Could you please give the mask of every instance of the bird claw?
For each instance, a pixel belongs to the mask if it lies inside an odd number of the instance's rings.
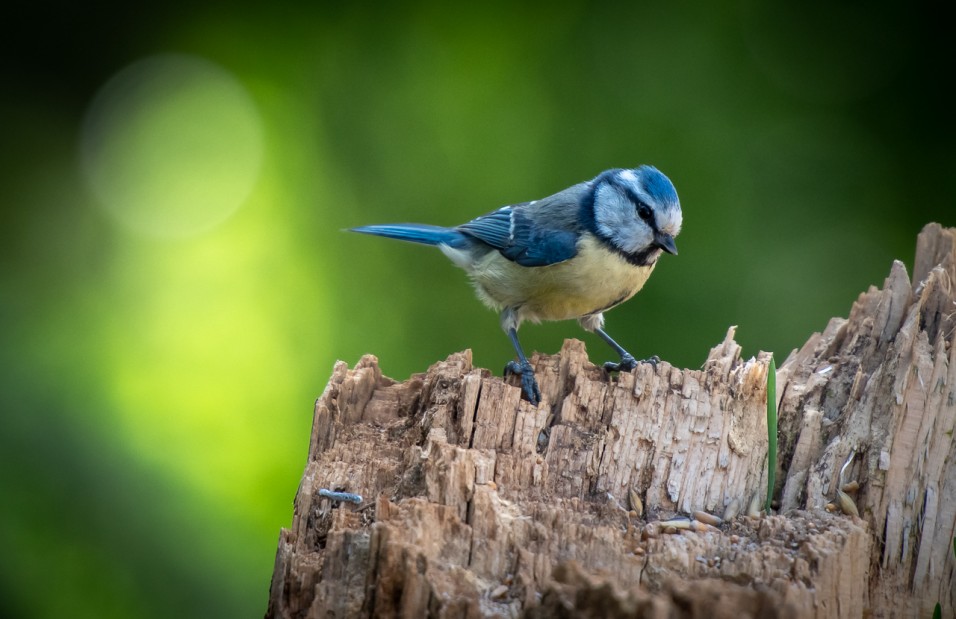
[[[648,363],[655,367],[660,363],[660,358],[655,355],[647,359],[637,361],[631,354],[624,354],[619,363],[611,362],[606,362],[603,367],[608,373],[613,372],[629,372],[637,367],[638,363]]]
[[[541,398],[540,391],[535,378],[533,369],[530,363],[519,363],[515,361],[510,361],[505,367],[504,372],[506,375],[511,374],[520,375],[521,381],[522,397],[536,407],[540,402]]]

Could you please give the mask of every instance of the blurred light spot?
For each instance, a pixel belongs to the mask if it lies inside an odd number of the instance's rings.
[[[199,57],[169,54],[150,57],[126,67],[105,84],[89,106],[81,137],[82,167],[95,196],[110,215],[127,228],[156,237],[175,238],[195,235],[209,230],[227,220],[247,198],[258,176],[262,155],[261,119],[249,94],[232,75],[219,66]]]

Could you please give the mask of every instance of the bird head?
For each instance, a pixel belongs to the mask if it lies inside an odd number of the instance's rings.
[[[593,200],[589,201],[592,209],[593,233],[612,249],[634,264],[643,265],[653,264],[664,251],[676,255],[677,251],[674,239],[681,230],[682,216],[679,200],[674,186],[667,177],[653,166],[644,165],[634,169],[619,169],[606,171],[593,180]]]

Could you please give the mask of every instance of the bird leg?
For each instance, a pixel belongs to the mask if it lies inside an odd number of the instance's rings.
[[[508,327],[507,333],[517,354],[519,362],[511,361],[505,366],[504,373],[520,375],[521,379],[522,397],[535,406],[539,405],[541,398],[540,391],[535,378],[533,368],[524,353],[518,340],[517,331],[516,327]]]
[[[620,363],[610,362],[606,362],[603,366],[606,371],[611,372],[625,372],[633,370],[639,363],[649,363],[655,366],[661,361],[656,355],[644,360],[638,361],[629,353],[613,340],[602,328],[597,327],[593,330],[610,346],[620,355],[621,359]]]

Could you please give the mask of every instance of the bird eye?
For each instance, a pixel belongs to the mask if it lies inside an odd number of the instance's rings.
[[[637,212],[638,216],[644,221],[649,222],[652,218],[652,210],[646,205],[642,204],[638,207]]]

